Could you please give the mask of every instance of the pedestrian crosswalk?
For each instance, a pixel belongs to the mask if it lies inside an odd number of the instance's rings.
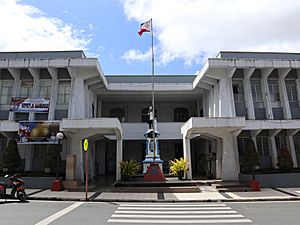
[[[107,222],[111,223],[115,223],[146,224],[144,223],[151,224],[219,224],[253,223],[251,220],[246,218],[230,207],[220,203],[214,204],[205,203],[201,204],[171,204],[173,203],[166,204],[151,203],[147,204],[120,204],[117,209],[108,220]]]

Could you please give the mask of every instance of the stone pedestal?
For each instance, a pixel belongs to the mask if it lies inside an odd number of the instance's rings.
[[[144,181],[149,182],[164,182],[166,180],[162,171],[157,163],[151,163],[147,170],[146,174],[144,176]]]
[[[146,150],[145,148],[146,153],[145,160],[142,161],[143,165],[143,173],[145,174],[147,171],[149,166],[153,163],[157,164],[160,168],[161,171],[163,171],[162,164],[163,166],[163,160],[160,159],[160,153],[158,135],[159,137],[159,132],[155,130],[155,143],[154,145],[153,136],[153,129],[149,129],[144,135],[146,138]]]
[[[67,154],[66,161],[66,179],[67,181],[71,181],[75,180],[75,175],[76,159],[76,155],[69,154],[68,156]]]
[[[64,189],[68,189],[78,187],[80,183],[75,178],[76,159],[76,155],[70,154],[66,156],[66,180],[62,182]]]

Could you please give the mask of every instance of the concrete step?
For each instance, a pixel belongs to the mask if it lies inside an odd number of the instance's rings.
[[[114,192],[122,192],[147,193],[156,193],[160,192],[165,193],[192,193],[201,192],[201,191],[198,186],[192,186],[176,187],[172,186],[174,187],[115,187],[111,190]]]
[[[180,187],[193,186],[197,186],[199,185],[195,182],[187,181],[177,181],[167,182],[169,181],[163,182],[152,182],[136,181],[138,182],[132,181],[134,182],[128,181],[118,181],[114,183],[114,187]]]
[[[219,183],[214,183],[210,185],[217,189],[217,191],[222,192],[244,192],[251,191],[249,184],[237,182],[217,182]]]

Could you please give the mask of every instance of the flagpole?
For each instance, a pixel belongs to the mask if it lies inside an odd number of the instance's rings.
[[[155,163],[156,155],[156,151],[155,134],[155,111],[154,90],[154,44],[153,33],[153,29],[152,18],[150,19],[151,27],[151,39],[152,57],[152,101],[153,119],[152,123],[153,133],[153,160]]]

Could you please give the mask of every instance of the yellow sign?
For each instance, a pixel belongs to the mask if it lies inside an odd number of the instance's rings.
[[[84,151],[87,151],[88,149],[88,140],[86,139],[84,139]]]

